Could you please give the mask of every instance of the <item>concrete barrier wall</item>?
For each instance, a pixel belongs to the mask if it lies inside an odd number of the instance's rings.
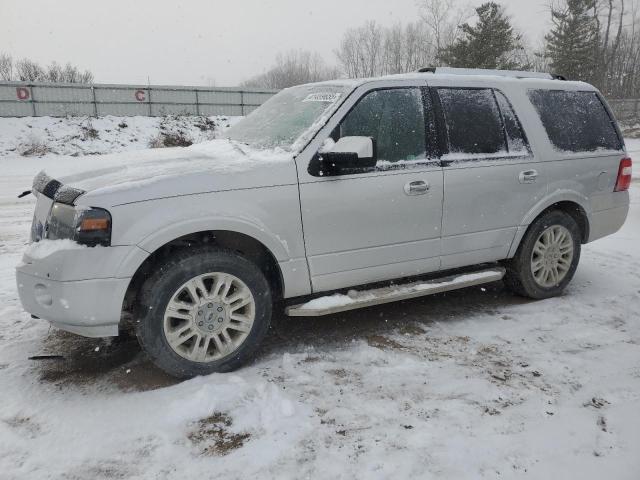
[[[170,114],[209,115],[224,115],[235,116],[248,114],[275,94],[277,90],[199,87],[101,84],[88,85],[10,82],[0,82],[0,117],[49,116],[76,116],[80,115],[99,116],[111,115],[122,116],[160,116]]]

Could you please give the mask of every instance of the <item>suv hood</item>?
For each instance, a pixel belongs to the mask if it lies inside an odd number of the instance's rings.
[[[104,207],[168,197],[220,191],[263,187],[296,183],[297,179],[293,155],[280,149],[258,150],[227,140],[213,140],[185,148],[171,148],[150,150],[103,156],[105,168],[89,170],[58,178],[61,193],[64,189],[77,189],[83,192],[74,203],[81,205]]]

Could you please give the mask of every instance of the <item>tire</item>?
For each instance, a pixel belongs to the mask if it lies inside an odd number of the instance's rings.
[[[235,370],[250,360],[268,331],[272,313],[272,298],[270,286],[262,271],[250,261],[233,251],[221,249],[180,250],[172,259],[162,265],[144,284],[141,291],[136,328],[136,334],[141,346],[156,366],[177,378],[190,378],[195,376]]]
[[[560,295],[573,277],[578,266],[581,249],[581,233],[580,228],[574,219],[564,212],[557,210],[552,210],[536,219],[530,226],[527,232],[522,240],[514,258],[506,262],[506,273],[504,280],[506,287],[517,294],[534,299],[544,299]],[[570,261],[567,252],[571,249]]]

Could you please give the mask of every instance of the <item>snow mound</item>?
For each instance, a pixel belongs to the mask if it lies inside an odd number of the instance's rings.
[[[49,153],[75,156],[96,155],[169,146],[186,146],[212,139],[215,134],[233,124],[239,117],[216,116],[212,117],[199,116],[129,117],[107,116],[97,118],[83,116],[62,118],[46,117],[0,118],[0,157],[17,154],[25,157],[42,156]]]

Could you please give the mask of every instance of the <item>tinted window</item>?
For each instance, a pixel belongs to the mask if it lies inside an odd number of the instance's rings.
[[[442,88],[438,90],[447,127],[450,153],[477,154],[493,154],[507,151],[505,137],[499,110],[491,89],[458,89]]]
[[[404,160],[408,161],[426,159],[425,128],[424,113],[421,90],[417,88],[379,90],[367,93],[345,118],[339,128],[338,138],[346,136],[366,136],[374,138],[376,142],[378,160],[394,162]]]
[[[495,91],[497,101],[502,115],[508,143],[508,149],[510,154],[519,155],[525,155],[529,153],[529,147],[521,125],[511,105],[502,92]]]
[[[555,148],[562,151],[575,152],[595,151],[599,149],[618,150],[622,148],[621,142],[615,129],[611,118],[595,92],[583,92],[536,90],[530,90],[529,96],[540,116],[551,142]]]

